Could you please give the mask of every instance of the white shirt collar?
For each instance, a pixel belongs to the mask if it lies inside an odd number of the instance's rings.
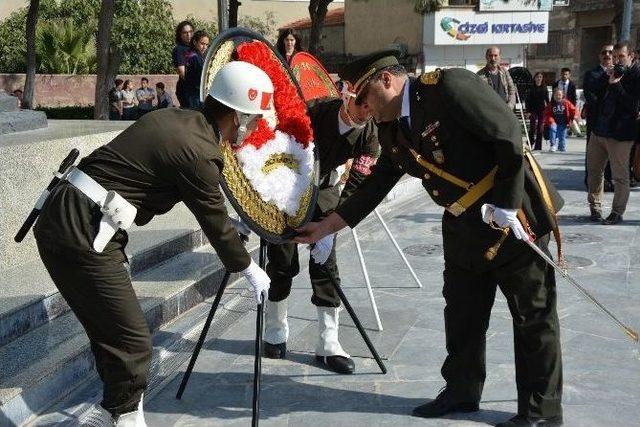
[[[338,112],[338,128],[340,135],[344,135],[352,129],[352,127],[343,120],[340,113],[340,109]]]
[[[410,82],[409,78],[407,78],[403,88],[403,94],[401,112],[400,117],[409,117],[409,121],[410,119]]]

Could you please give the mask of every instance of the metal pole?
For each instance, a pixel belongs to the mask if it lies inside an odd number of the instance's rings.
[[[228,0],[217,0],[218,6],[218,32],[220,33],[229,28],[229,9]]]
[[[259,410],[260,394],[261,372],[262,340],[263,340],[264,306],[264,302],[257,304],[256,331],[254,370],[253,395],[252,427],[257,427],[259,424],[259,418],[260,414]],[[266,266],[266,262],[267,242],[262,238],[260,239],[259,260],[259,267],[264,270]]]
[[[211,309],[204,325],[197,343],[194,350],[186,371],[183,376],[183,378],[176,396],[177,399],[181,399],[197,359],[202,346],[205,340],[218,307],[222,296],[228,283],[230,276],[230,272],[226,271],[213,303]]]
[[[383,331],[383,327],[381,322],[372,289],[367,269],[362,250],[360,244],[358,236],[355,228],[352,228],[352,234],[356,247],[360,263],[368,293],[369,297],[376,321],[377,325],[379,331]]]
[[[624,7],[622,23],[620,31],[620,37],[619,41],[630,41],[630,32],[632,15],[633,7],[633,0],[625,0]]]
[[[421,282],[405,256],[402,250],[399,246],[397,242],[377,209],[375,209],[374,212],[376,216],[382,225],[385,231],[392,242],[398,253],[409,270],[414,280],[417,284],[419,288],[423,287]]]
[[[524,114],[524,111],[521,98],[520,98],[518,90],[516,86],[516,92],[517,102],[520,107],[519,109],[523,125],[527,143],[530,150],[532,150],[531,142],[529,136]],[[569,126],[570,128],[570,123]]]

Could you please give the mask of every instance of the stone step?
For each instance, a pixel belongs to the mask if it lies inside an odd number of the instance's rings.
[[[40,260],[36,260],[5,272],[0,280],[3,285],[4,297],[0,304],[0,346],[5,344],[69,311],[67,304],[57,290]],[[183,204],[179,204],[168,214],[157,218],[146,227],[134,227],[129,230],[130,242],[127,246],[127,254],[129,258],[132,276],[159,264],[183,252],[190,251],[208,243],[195,219]]]
[[[67,396],[95,375],[93,358],[86,335],[73,313],[68,312],[35,329],[0,348],[0,426],[15,426],[22,425],[39,413]],[[139,273],[133,277],[133,285],[150,328],[156,331],[193,307],[215,294],[225,270],[211,247],[206,246],[196,250],[180,254],[159,265]],[[253,256],[257,251],[257,240],[255,236],[249,243]],[[156,332],[155,342],[162,342],[169,336]],[[247,290],[247,299],[252,295]]]
[[[41,111],[21,110],[22,111],[6,112],[0,112],[0,135],[5,134],[28,131],[47,127],[47,118],[45,113]]]

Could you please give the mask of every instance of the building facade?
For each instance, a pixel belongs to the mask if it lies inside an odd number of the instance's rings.
[[[574,80],[581,84],[584,73],[598,65],[599,60],[598,54],[603,44],[618,42],[622,21],[623,1],[617,0],[571,0],[568,7],[555,7],[550,15],[549,28],[549,39],[547,45],[536,45],[527,47],[527,67],[533,72],[540,71],[545,74],[546,81],[552,81],[559,78],[560,68],[567,67],[571,69]],[[640,44],[640,4],[635,0],[629,41],[638,48]]]

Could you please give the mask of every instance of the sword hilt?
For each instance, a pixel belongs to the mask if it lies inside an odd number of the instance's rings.
[[[497,242],[486,250],[484,256],[487,261],[492,261],[496,257],[499,250],[501,246],[507,238],[510,229],[511,228],[507,227],[500,230],[502,234]]]
[[[624,329],[625,333],[633,340],[636,342],[639,342],[639,337],[638,333],[629,327],[626,327],[625,325]]]

